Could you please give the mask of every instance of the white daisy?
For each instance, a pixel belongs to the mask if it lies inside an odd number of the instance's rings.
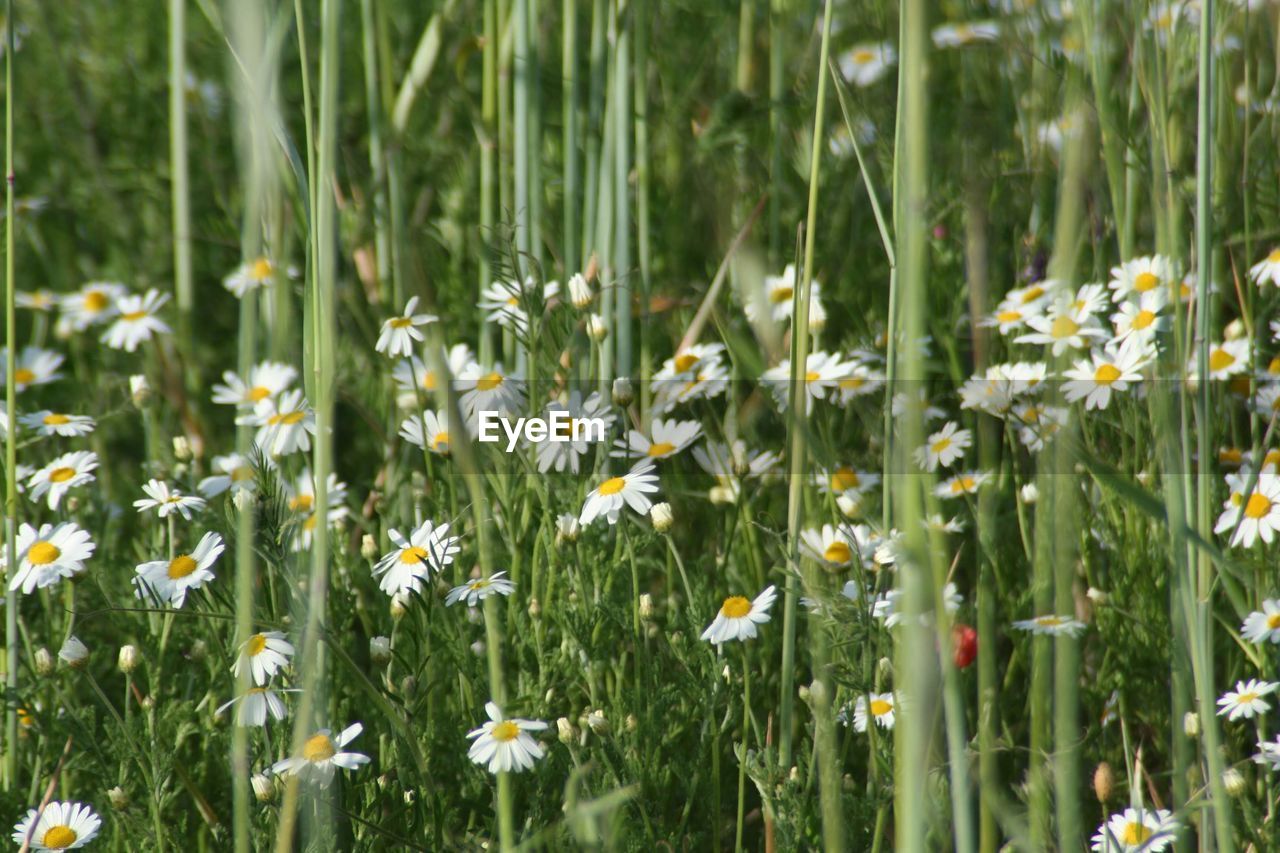
[[[1219,343],[1211,343],[1209,348],[1208,365],[1208,374],[1210,379],[1223,380],[1247,371],[1250,367],[1251,351],[1249,338],[1240,338]],[[1188,366],[1189,378],[1196,379],[1202,378],[1199,362],[1199,347],[1197,346]]]
[[[1122,813],[1112,815],[1098,830],[1092,839],[1092,850],[1098,853],[1158,853],[1169,847],[1173,842],[1180,824],[1167,809],[1137,809],[1130,807]]]
[[[851,83],[860,87],[867,87],[880,80],[897,61],[896,51],[892,44],[885,42],[880,43],[864,43],[852,47],[838,58],[838,63],[842,76]]]
[[[134,507],[141,513],[154,508],[161,519],[175,512],[180,513],[185,520],[190,520],[193,512],[203,509],[206,504],[204,499],[196,496],[186,495],[176,489],[172,489],[163,481],[152,479],[142,487],[147,497],[133,502]]]
[[[1252,759],[1254,763],[1262,765],[1267,765],[1270,770],[1275,770],[1280,769],[1280,734],[1274,741],[1259,741],[1257,745],[1259,749],[1259,753],[1254,755]]]
[[[268,631],[253,635],[241,645],[238,656],[231,670],[238,679],[243,671],[249,672],[255,685],[261,686],[265,684],[288,664],[295,651],[294,646],[286,640],[284,632]]]
[[[85,846],[97,836],[102,822],[91,806],[77,802],[53,801],[44,806],[42,810],[29,809],[25,817],[13,828],[12,841],[17,845],[36,851],[77,849]]]
[[[1251,642],[1260,644],[1268,641],[1274,644],[1280,644],[1280,601],[1273,599],[1267,599],[1262,602],[1262,610],[1251,612],[1245,619],[1241,629],[1241,635]]]
[[[1167,304],[1168,297],[1166,289],[1160,288],[1140,294],[1135,298],[1121,304],[1118,311],[1111,316],[1111,321],[1115,329],[1115,340],[1120,343],[1132,336],[1142,341],[1149,341],[1159,333],[1167,330],[1171,324],[1170,317],[1161,313]]]
[[[393,371],[393,379],[399,392],[409,400],[408,408],[417,408],[418,403],[417,391],[435,392],[439,387],[439,383],[434,373],[424,361],[416,355],[397,363]],[[450,377],[457,378],[463,375],[474,362],[474,355],[466,343],[453,345],[443,356],[443,360],[447,365]]]
[[[814,560],[833,570],[851,567],[856,556],[860,560],[864,555],[861,545],[850,530],[825,523],[821,529],[812,528],[801,531],[801,551]]]
[[[579,516],[579,521],[584,527],[603,515],[610,525],[616,524],[624,504],[640,515],[647,514],[652,504],[647,494],[658,492],[658,477],[654,471],[654,464],[649,461],[640,461],[626,474],[607,478],[588,494]]]
[[[128,294],[127,288],[123,284],[116,282],[90,282],[75,293],[64,296],[61,301],[59,321],[57,329],[61,338],[73,332],[83,331],[91,325],[101,323],[114,316],[117,312],[118,300]]]
[[[31,291],[15,291],[15,307],[28,309],[44,313],[50,312],[58,303],[58,297],[50,290],[41,288]]]
[[[471,363],[455,380],[455,386],[461,398],[461,407],[469,422],[475,423],[480,411],[489,411],[501,413],[514,413],[520,411],[524,404],[525,396],[522,378],[517,374],[505,372],[501,363],[496,363],[489,369],[477,363]]]
[[[1247,500],[1233,489],[1214,528],[1215,534],[1235,529],[1230,545],[1251,548],[1259,537],[1268,545],[1275,537],[1275,532],[1280,526],[1280,476],[1270,473],[1263,473],[1258,476],[1257,484]],[[1244,477],[1236,476],[1245,481],[1239,485],[1242,490],[1247,483],[1247,473]]]
[[[270,286],[276,279],[277,270],[273,263],[266,257],[259,257],[253,261],[243,263],[223,279],[223,286],[239,299],[243,299],[245,295],[254,290]]]
[[[224,543],[220,535],[215,532],[206,532],[190,554],[179,554],[172,559],[146,562],[138,565],[133,583],[136,587],[135,596],[145,601],[150,600],[166,603],[175,608],[182,608],[189,590],[197,589],[216,578],[211,568],[225,549]]]
[[[548,727],[546,722],[517,718],[505,719],[501,711],[495,703],[491,701],[485,704],[485,710],[490,719],[466,735],[474,741],[468,751],[468,758],[476,764],[486,765],[490,773],[519,772],[532,768],[535,762],[545,755],[543,748],[530,733],[544,730]]]
[[[1083,349],[1092,341],[1105,338],[1105,332],[1092,316],[1065,303],[1058,303],[1045,314],[1029,318],[1027,324],[1033,331],[1015,337],[1015,343],[1039,344],[1050,347],[1053,355],[1058,356],[1070,349]]]
[[[286,483],[284,489],[288,509],[293,513],[295,526],[292,549],[296,554],[311,548],[317,521],[315,480],[308,466],[290,483]],[[347,487],[345,482],[340,481],[335,473],[330,473],[327,478],[327,523],[331,527],[350,513],[346,505]]]
[[[991,480],[992,474],[987,471],[968,471],[952,476],[935,487],[934,494],[939,497],[946,498],[956,498],[964,495],[976,493],[979,488]]]
[[[851,466],[841,465],[833,469],[819,468],[814,476],[814,483],[822,493],[835,495],[837,497],[844,495],[854,496],[863,494],[879,485],[880,473],[856,469]]]
[[[19,421],[25,427],[43,436],[79,437],[92,433],[96,425],[92,417],[54,412],[50,410],[43,410],[20,416]]]
[[[515,591],[515,584],[504,577],[506,572],[500,571],[487,578],[478,578],[450,590],[446,597],[446,605],[452,605],[464,600],[469,607],[475,607],[480,602],[495,594],[509,596]]]
[[[375,346],[376,351],[393,358],[400,356],[408,357],[412,355],[415,341],[424,341],[424,334],[416,328],[438,320],[434,314],[414,314],[419,299],[416,295],[408,300],[402,315],[387,319],[383,324]]]
[[[956,24],[949,24],[936,27],[931,34],[932,41],[937,48],[942,49],[967,46],[975,43],[995,41],[999,36],[999,25],[993,21],[975,21]]]
[[[696,421],[678,421],[674,419],[664,420],[653,420],[648,436],[637,430],[631,430],[625,441],[620,439],[615,442],[615,449],[610,455],[617,458],[631,457],[636,458],[665,459],[673,456],[688,447],[701,436],[701,425]]]
[[[370,762],[370,757],[360,753],[340,751],[363,731],[362,723],[353,723],[334,738],[330,729],[321,729],[305,741],[300,755],[278,761],[271,768],[272,773],[299,776],[303,781],[314,782],[323,787],[331,783],[337,768],[353,771]]]
[[[433,572],[438,572],[453,562],[454,556],[460,549],[460,538],[448,535],[450,527],[448,523],[437,524],[427,519],[406,538],[393,528],[387,532],[396,549],[382,557],[373,568],[374,577],[379,577],[380,588],[389,595],[401,594],[409,591],[421,592],[424,584]]]
[[[1012,627],[1038,635],[1079,637],[1088,627],[1082,622],[1068,616],[1050,615],[1041,615],[1028,620],[1015,621]]]
[[[140,343],[149,340],[155,335],[172,333],[170,327],[155,315],[169,299],[169,294],[150,289],[144,295],[129,295],[121,297],[117,304],[118,312],[112,324],[102,336],[101,341],[111,348],[134,352]]]
[[[1128,391],[1130,383],[1138,382],[1141,378],[1141,371],[1154,357],[1154,352],[1134,337],[1117,346],[1111,343],[1104,347],[1095,348],[1090,354],[1090,360],[1078,360],[1073,367],[1064,374],[1068,381],[1064,383],[1064,393],[1067,400],[1073,402],[1084,399],[1087,410],[1108,408],[1112,392]]]
[[[956,422],[948,421],[941,430],[929,436],[926,444],[916,449],[915,454],[916,462],[925,470],[931,472],[936,471],[940,465],[949,467],[958,460],[962,459],[972,440],[972,433],[968,430],[959,428]]]
[[[893,728],[895,721],[895,696],[890,692],[884,693],[872,693],[868,695],[859,695],[855,700],[853,716],[853,724],[856,731],[866,733],[869,720],[874,720],[878,727],[888,730]],[[847,723],[847,718],[841,721]]]
[[[38,530],[25,522],[20,526],[17,537],[16,550],[19,568],[9,585],[11,591],[21,589],[24,594],[30,594],[33,590],[50,586],[65,578],[70,578],[84,570],[84,562],[92,556],[96,547],[88,532],[71,521],[56,525],[42,524]]]
[[[708,360],[700,363],[696,369],[680,377],[653,381],[654,397],[654,408],[661,412],[669,412],[678,405],[701,399],[711,399],[721,395],[726,391],[729,381],[729,373],[726,367],[717,360]]]
[[[19,354],[15,366],[15,392],[20,393],[32,386],[47,384],[62,378],[58,370],[64,360],[64,356],[57,352],[36,347],[25,347]],[[0,351],[0,387],[7,385],[8,349]]]
[[[219,404],[234,405],[244,408],[251,409],[264,401],[277,396],[287,389],[297,378],[297,370],[292,366],[278,362],[264,361],[252,368],[247,379],[229,371],[223,373],[223,383],[213,385],[213,402]]]
[[[402,422],[399,433],[405,440],[414,445],[440,455],[449,455],[451,441],[448,418],[444,410],[434,411],[428,409],[423,411],[421,416],[410,416]]]
[[[795,264],[787,264],[781,276],[765,276],[763,292],[745,300],[744,311],[749,321],[756,323],[764,316],[768,316],[772,321],[780,323],[790,321],[794,308],[793,300],[797,283],[797,276]],[[821,325],[826,315],[821,305],[821,283],[814,279],[810,284],[810,325]],[[762,316],[761,308],[765,312]]]
[[[237,418],[235,423],[256,426],[255,443],[269,455],[277,457],[310,450],[310,436],[315,434],[316,428],[314,412],[305,401],[302,390],[294,389],[282,393],[278,399],[268,397],[257,403],[252,412]]]
[[[752,601],[742,596],[732,596],[725,599],[714,620],[702,633],[701,639],[719,645],[729,641],[738,640],[743,641],[757,637],[757,625],[769,622],[771,618],[768,612],[776,598],[776,588],[771,584]]]
[[[1264,259],[1252,266],[1249,271],[1250,278],[1259,285],[1270,283],[1280,288],[1280,248],[1273,248]]]
[[[1178,277],[1174,262],[1163,256],[1156,255],[1136,258],[1112,268],[1109,286],[1114,292],[1117,300],[1130,298],[1134,294],[1139,295],[1156,290],[1168,292],[1171,285],[1177,281]]]
[[[807,356],[802,388],[805,400],[806,414],[811,414],[814,401],[826,399],[828,391],[849,373],[849,363],[842,361],[840,355],[835,353],[815,352]],[[773,394],[779,408],[785,411],[789,403],[791,367],[789,359],[784,359],[779,365],[762,373],[761,381],[766,383]]]
[[[30,499],[35,503],[47,494],[47,507],[52,510],[56,509],[68,490],[91,482],[96,479],[92,472],[98,467],[98,458],[95,452],[77,451],[61,455],[31,475],[26,482]]]
[[[256,470],[250,459],[235,453],[212,457],[211,468],[215,473],[202,479],[196,488],[206,497],[210,499],[230,490],[234,493],[246,492],[251,493],[257,489]],[[270,457],[263,457],[268,467],[272,465]]]
[[[293,690],[278,691],[269,687],[250,687],[245,694],[234,698],[217,708],[215,715],[220,716],[230,707],[237,704],[236,725],[243,727],[265,727],[268,715],[279,722],[287,717],[287,709],[281,694],[287,692],[301,692]]]
[[[1272,706],[1262,698],[1272,693],[1280,684],[1252,679],[1246,681],[1237,681],[1234,690],[1225,692],[1217,701],[1219,717],[1225,715],[1233,722],[1241,718],[1252,719],[1255,715],[1265,713]]]

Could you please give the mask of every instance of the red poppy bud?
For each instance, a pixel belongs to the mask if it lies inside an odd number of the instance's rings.
[[[961,670],[970,666],[976,657],[978,645],[978,638],[976,630],[970,626],[963,624],[955,624],[952,631],[953,649],[953,658],[955,666]]]

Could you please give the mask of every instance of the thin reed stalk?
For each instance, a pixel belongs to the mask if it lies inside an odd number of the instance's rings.
[[[636,166],[636,217],[638,260],[640,279],[639,357],[640,407],[643,420],[649,411],[651,395],[649,379],[651,370],[650,351],[651,238],[650,233],[650,163],[648,109],[649,39],[650,20],[647,0],[633,0],[632,19],[635,32],[634,101],[635,158]]]
[[[373,214],[376,281],[379,298],[385,302],[391,298],[391,252],[390,231],[386,226],[388,211],[384,130],[385,119],[379,79],[378,45],[375,0],[361,0],[362,54],[363,58],[366,108],[369,137],[370,180],[373,186]]]
[[[184,357],[184,366],[189,376],[198,374],[198,366],[193,359],[192,346],[194,299],[194,281],[192,259],[187,114],[185,45],[186,29],[185,17],[187,0],[169,0],[169,80],[171,204],[174,279],[179,320],[178,342]]]
[[[495,222],[495,205],[497,189],[497,160],[498,50],[498,28],[496,0],[484,0],[483,13],[484,40],[482,58],[482,68],[480,200],[480,218],[481,240],[479,255],[477,296],[493,282],[487,242],[492,239]],[[480,329],[479,355],[482,363],[493,363],[493,331],[480,312],[477,316],[477,323]]]
[[[5,259],[6,427],[5,456],[5,530],[6,590],[18,570],[16,547],[17,480],[16,475],[16,403],[16,301],[14,197],[15,192],[13,114],[14,89],[13,66],[16,45],[13,0],[6,0],[5,101],[5,168],[6,182]],[[16,697],[18,688],[18,596],[11,594],[5,596],[5,627],[6,631],[5,686],[8,697]],[[11,698],[7,698],[6,705],[4,751],[4,791],[10,791],[17,780],[17,706]]]
[[[609,338],[616,353],[615,362],[617,376],[630,378],[633,364],[632,337],[631,252],[630,159],[631,128],[630,79],[631,70],[630,47],[631,36],[625,0],[615,0],[615,37],[612,116],[615,123],[613,160],[614,246],[612,256],[614,303],[616,314]]]
[[[529,4],[532,0],[514,0],[511,25],[514,35],[514,76],[513,81],[514,103],[514,194],[515,240],[518,253],[518,274],[523,278],[531,245],[530,152],[530,88]]]
[[[578,149],[579,106],[580,101],[579,50],[577,30],[578,13],[576,0],[563,0],[562,9],[562,155],[563,209],[562,260],[566,279],[580,268],[579,246],[580,164]]]

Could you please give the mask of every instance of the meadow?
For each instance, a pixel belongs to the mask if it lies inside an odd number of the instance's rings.
[[[1280,5],[1270,0],[300,0],[4,1],[5,343],[0,352],[5,646],[0,808],[18,850],[384,850],[1277,851],[1280,478]]]

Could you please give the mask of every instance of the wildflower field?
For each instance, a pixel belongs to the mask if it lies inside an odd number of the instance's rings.
[[[181,0],[138,2],[4,0],[5,332],[0,352],[4,595],[0,808],[16,849],[203,850],[1043,851],[1280,850],[1280,569],[1280,59],[1280,5],[1272,0]]]

